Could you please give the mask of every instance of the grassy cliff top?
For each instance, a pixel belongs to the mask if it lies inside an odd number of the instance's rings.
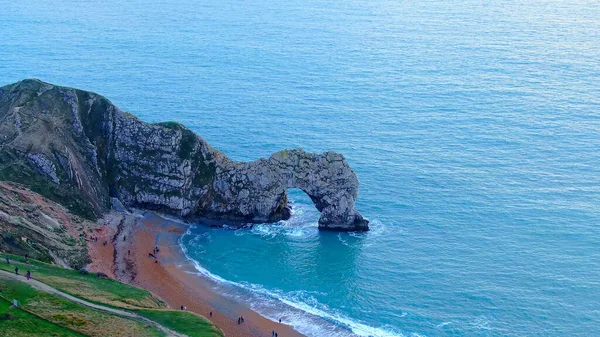
[[[0,324],[0,336],[28,336],[43,335],[47,332],[53,332],[48,336],[106,336],[109,331],[111,336],[164,336],[163,332],[137,321],[94,310],[60,297],[34,289],[25,283],[4,278],[0,274],[0,288],[4,299],[0,299],[0,317],[8,313],[17,321],[12,321],[8,324]],[[125,309],[144,317],[182,335],[193,337],[221,337],[223,333],[205,318],[190,312],[177,311],[168,309],[165,303],[148,291],[109,279],[99,277],[92,273],[82,274],[78,271],[67,269],[30,259],[26,262],[23,257],[0,252],[0,270],[14,273],[15,267],[19,268],[21,276],[30,271],[34,279],[65,293],[90,302],[108,307]],[[12,309],[6,304],[16,298],[26,311]],[[11,260],[9,265],[6,260],[7,256]],[[21,330],[22,334],[13,332]],[[105,324],[112,321],[110,325]]]

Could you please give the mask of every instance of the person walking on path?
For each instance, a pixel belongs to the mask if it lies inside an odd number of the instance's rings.
[[[10,258],[8,257],[6,257],[7,264],[10,264]]]
[[[30,271],[27,271],[26,276],[27,280],[30,280],[31,279],[31,275]]]
[[[17,267],[16,266],[15,271],[16,275],[19,275],[19,268]]]

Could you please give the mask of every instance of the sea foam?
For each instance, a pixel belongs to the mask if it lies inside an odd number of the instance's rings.
[[[246,303],[251,308],[272,321],[277,321],[284,316],[286,324],[290,324],[298,331],[308,336],[315,336],[350,337],[354,336],[375,337],[398,337],[406,335],[389,326],[377,328],[362,323],[341,314],[319,302],[307,291],[285,292],[278,290],[270,290],[261,285],[244,282],[237,282],[231,281],[211,272],[202,266],[195,260],[189,256],[188,249],[182,240],[180,245],[187,259],[192,262],[196,270],[196,275],[207,278],[215,283],[214,290],[224,295]],[[250,230],[244,229],[235,232],[250,231],[257,235],[273,236],[282,231],[287,224],[283,223],[278,225],[271,225],[281,227],[275,229],[260,225]],[[198,244],[209,236],[204,234],[197,236],[191,232],[195,226],[191,226],[183,236],[194,235],[189,243]],[[302,237],[302,230],[293,229],[287,233],[298,233]]]

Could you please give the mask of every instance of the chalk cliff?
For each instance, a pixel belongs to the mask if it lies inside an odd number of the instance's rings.
[[[268,158],[250,162],[234,162],[181,124],[170,122],[154,124],[145,123],[134,116],[120,110],[105,98],[92,92],[57,86],[37,80],[24,80],[17,83],[0,88],[0,179],[18,182],[88,218],[97,218],[110,207],[110,197],[118,198],[127,206],[161,210],[183,217],[202,217],[251,222],[273,222],[290,217],[286,189],[299,188],[307,194],[321,213],[319,224],[321,229],[344,230],[368,230],[368,222],[354,208],[359,186],[358,179],[342,155],[334,152],[319,154],[308,153],[300,149],[279,151]]]

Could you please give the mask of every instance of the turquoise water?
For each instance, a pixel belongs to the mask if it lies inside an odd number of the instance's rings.
[[[100,92],[122,108],[148,121],[178,120],[197,132],[217,148],[238,160],[253,160],[280,149],[300,147],[312,151],[337,150],[345,155],[362,183],[357,208],[372,224],[372,231],[365,234],[320,233],[316,230],[318,214],[305,195],[293,190],[294,214],[290,221],[248,230],[210,229],[198,225],[182,240],[189,256],[198,262],[199,273],[213,278],[216,290],[239,299],[272,318],[282,318],[310,336],[589,336],[600,336],[600,7],[596,1],[442,1],[328,0],[252,1],[111,1],[0,1],[0,83],[5,84],[29,77]]]

